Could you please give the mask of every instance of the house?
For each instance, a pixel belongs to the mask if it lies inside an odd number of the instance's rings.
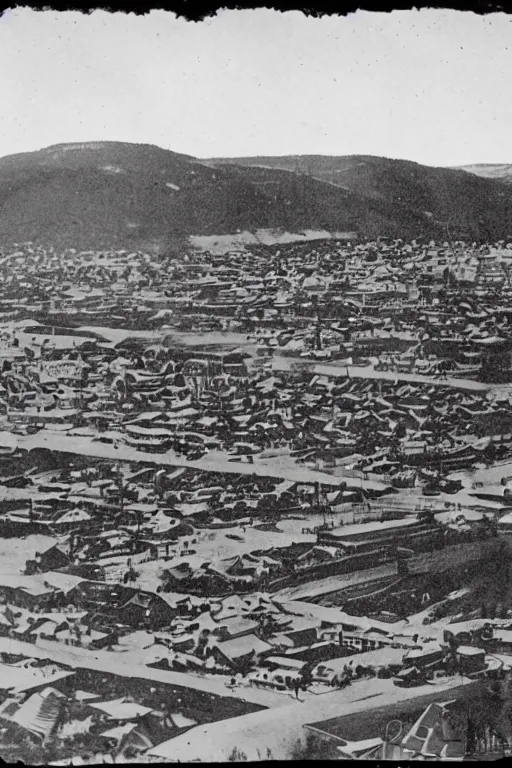
[[[492,639],[489,643],[493,651],[508,654],[512,653],[512,630],[497,628],[493,630]]]
[[[238,616],[243,613],[246,613],[248,607],[242,598],[237,595],[230,595],[212,606],[212,614],[218,622]]]
[[[302,628],[297,628],[284,631],[282,634],[292,642],[295,648],[306,646],[309,646],[317,642],[318,638],[318,633],[316,623],[315,625]]]
[[[31,611],[43,608],[51,602],[55,593],[55,589],[48,585],[44,585],[38,577],[34,576],[23,576],[2,574],[0,577],[0,597],[10,604],[18,607],[25,608]]]
[[[505,514],[498,520],[497,525],[498,533],[503,536],[506,536],[507,540],[509,547],[512,546],[512,511]],[[511,542],[508,542],[509,538]]]
[[[378,627],[370,626],[364,629],[343,630],[341,635],[340,642],[345,646],[360,652],[370,651],[393,644],[393,634],[388,630]]]
[[[354,673],[358,667],[372,667],[375,672],[386,667],[398,668],[402,668],[402,653],[401,649],[389,647],[334,659],[319,664],[312,670],[313,678],[319,681],[329,682],[334,677],[342,678],[346,667],[350,667]]]
[[[432,642],[407,651],[404,655],[402,659],[404,666],[416,667],[423,669],[435,667],[441,662],[446,654],[446,649],[436,642]]]
[[[271,669],[282,669],[294,672],[299,673],[305,668],[305,662],[289,658],[285,656],[269,656],[262,662],[262,666],[267,666]]]
[[[177,614],[176,602],[162,593],[158,594],[147,593],[139,591],[131,597],[116,610],[116,616],[118,621],[129,626],[138,628],[146,626],[156,629],[169,625]]]
[[[329,640],[321,640],[309,645],[294,647],[287,650],[283,651],[283,655],[289,658],[302,661],[313,664],[318,664],[322,662],[326,662],[344,655],[345,653],[340,647],[338,643],[334,643]]]
[[[27,621],[22,623],[13,630],[13,636],[22,641],[29,642],[36,642],[38,638],[46,639],[50,639],[54,638],[57,631],[62,626],[62,622],[55,621],[45,618],[38,618],[28,617]]]
[[[253,634],[257,631],[259,626],[258,622],[247,619],[242,617],[243,618],[231,618],[225,621],[219,622],[218,628],[214,631],[221,640],[231,640]]]
[[[109,729],[101,733],[101,738],[107,740],[107,743],[116,754],[118,760],[121,758],[123,762],[131,762],[128,758],[134,754],[142,753],[153,747],[154,743],[151,739],[144,725],[139,723],[127,722]]]
[[[17,725],[30,733],[43,740],[50,736],[57,726],[66,698],[64,694],[52,687],[47,687],[40,691],[32,694],[23,704],[15,706],[13,702],[9,709],[4,708],[0,716],[4,720]]]
[[[234,639],[221,642],[214,646],[212,650],[215,660],[220,663],[235,668],[242,666],[253,660],[255,661],[264,654],[273,650],[271,645],[263,641],[254,634],[249,634]]]
[[[460,673],[468,675],[485,670],[486,665],[485,656],[485,650],[482,648],[461,645],[456,650]]]
[[[154,710],[135,721],[124,722],[101,733],[101,738],[106,740],[111,746],[116,755],[116,761],[131,762],[133,755],[142,753],[169,737],[185,731],[197,723],[179,713],[169,714],[164,711]]]
[[[55,598],[61,602],[66,599],[75,592],[75,590],[85,581],[82,577],[74,575],[70,573],[65,573],[58,571],[48,571],[37,577],[45,587],[53,590]]]
[[[57,544],[55,544],[48,549],[41,553],[36,553],[35,558],[39,572],[54,571],[64,568],[69,565],[69,558],[65,551]]]
[[[89,625],[70,624],[57,631],[55,635],[55,640],[69,645],[97,649],[104,648],[114,644],[117,639],[117,635],[115,631],[111,632],[101,632],[94,629]]]

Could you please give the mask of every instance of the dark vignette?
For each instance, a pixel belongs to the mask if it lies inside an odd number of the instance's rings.
[[[0,15],[7,9],[14,7],[29,7],[36,10],[78,11],[88,13],[97,10],[131,13],[143,15],[154,9],[170,11],[180,17],[192,22],[199,22],[209,17],[213,17],[220,9],[238,10],[258,8],[269,8],[280,12],[293,11],[300,11],[307,16],[320,17],[327,15],[345,16],[358,10],[390,13],[394,10],[405,10],[426,8],[441,9],[450,9],[471,12],[481,15],[499,12],[512,13],[512,0],[502,0],[496,3],[489,0],[454,0],[442,2],[425,2],[421,0],[410,2],[402,0],[328,0],[307,0],[292,2],[284,0],[272,0],[268,3],[248,0],[237,2],[217,0],[153,0],[149,2],[142,0],[120,0],[109,0],[93,4],[61,0],[50,2],[16,2],[16,0],[0,0]]]

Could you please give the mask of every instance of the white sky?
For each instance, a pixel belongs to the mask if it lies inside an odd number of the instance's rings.
[[[509,95],[512,66],[512,18],[501,13],[484,16],[447,10],[398,11],[387,14],[359,12],[348,17],[309,18],[298,12],[279,13],[269,10],[222,11],[214,18],[198,23],[187,22],[167,12],[154,11],[144,17],[97,11],[88,16],[75,12],[40,12],[19,8],[0,17],[0,155],[33,150],[53,144],[79,141],[112,140],[146,143],[201,157],[267,154],[367,154],[406,158],[431,165],[453,165],[477,162],[512,162],[512,100]]]

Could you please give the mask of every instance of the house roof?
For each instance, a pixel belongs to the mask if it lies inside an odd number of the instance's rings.
[[[125,723],[125,724],[117,726],[101,733],[102,737],[114,739],[119,742],[132,731],[137,727],[137,723]]]
[[[258,622],[241,617],[232,617],[234,618],[221,619],[217,619],[219,628],[225,628],[231,637],[231,639],[242,633],[253,633],[258,627]]]
[[[70,676],[75,672],[70,672],[60,669],[54,665],[47,667],[15,666],[14,665],[0,664],[0,689],[18,691],[27,691],[49,682],[54,682]]]
[[[45,586],[39,577],[35,576],[31,576],[8,574],[0,574],[0,586],[21,590],[35,596],[46,594],[52,591],[52,589]]]
[[[280,667],[280,668],[296,670],[301,671],[307,662],[294,659],[287,658],[286,656],[270,656],[272,657],[267,657],[266,662],[271,663]]]
[[[272,649],[272,646],[261,640],[254,634],[245,635],[245,636],[222,642],[217,645],[218,649],[230,660],[235,660],[243,657],[249,654],[253,651],[258,655]]]
[[[48,736],[51,732],[55,725],[59,716],[62,702],[65,698],[63,694],[51,687],[49,687],[41,691],[36,693],[29,697],[9,719],[27,730],[39,734],[44,737]]]
[[[376,650],[330,660],[323,662],[316,666],[324,666],[336,672],[341,672],[347,664],[354,669],[359,665],[370,665],[379,668],[392,664],[401,664],[404,653],[404,649],[400,648],[392,648],[388,646],[377,649]]]
[[[131,720],[145,715],[152,711],[152,708],[145,707],[129,701],[124,697],[115,700],[91,703],[90,706],[106,713],[110,719],[117,720]]]
[[[459,646],[457,649],[457,653],[466,656],[478,656],[485,655],[485,650],[481,648],[472,646]]]
[[[63,592],[68,592],[75,588],[78,584],[83,583],[86,579],[71,574],[54,571],[49,571],[44,573],[41,577],[45,583],[49,584],[53,588]]]
[[[74,692],[74,696],[77,701],[90,701],[91,699],[95,699],[99,698],[99,695],[95,694],[79,689]]]
[[[405,655],[407,659],[407,663],[415,659],[423,658],[424,656],[428,656],[429,654],[443,651],[442,647],[439,643],[435,642],[423,644],[420,648],[414,648],[407,651]]]
[[[81,522],[86,521],[91,519],[91,515],[90,515],[85,511],[79,508],[75,508],[77,509],[70,510],[64,513],[57,521],[57,523],[77,522]]]
[[[333,537],[346,538],[355,535],[372,533],[395,529],[413,527],[418,525],[418,521],[416,517],[412,517],[402,519],[383,521],[379,521],[343,526],[327,532]]]

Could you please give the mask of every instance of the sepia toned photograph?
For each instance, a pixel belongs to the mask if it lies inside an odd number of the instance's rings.
[[[512,15],[428,9],[318,16],[267,9],[221,10],[196,22],[166,10],[135,13],[37,10],[19,7],[2,12],[0,19],[0,759],[7,764],[65,766],[337,760],[393,762],[499,760],[512,754],[512,104]]]

